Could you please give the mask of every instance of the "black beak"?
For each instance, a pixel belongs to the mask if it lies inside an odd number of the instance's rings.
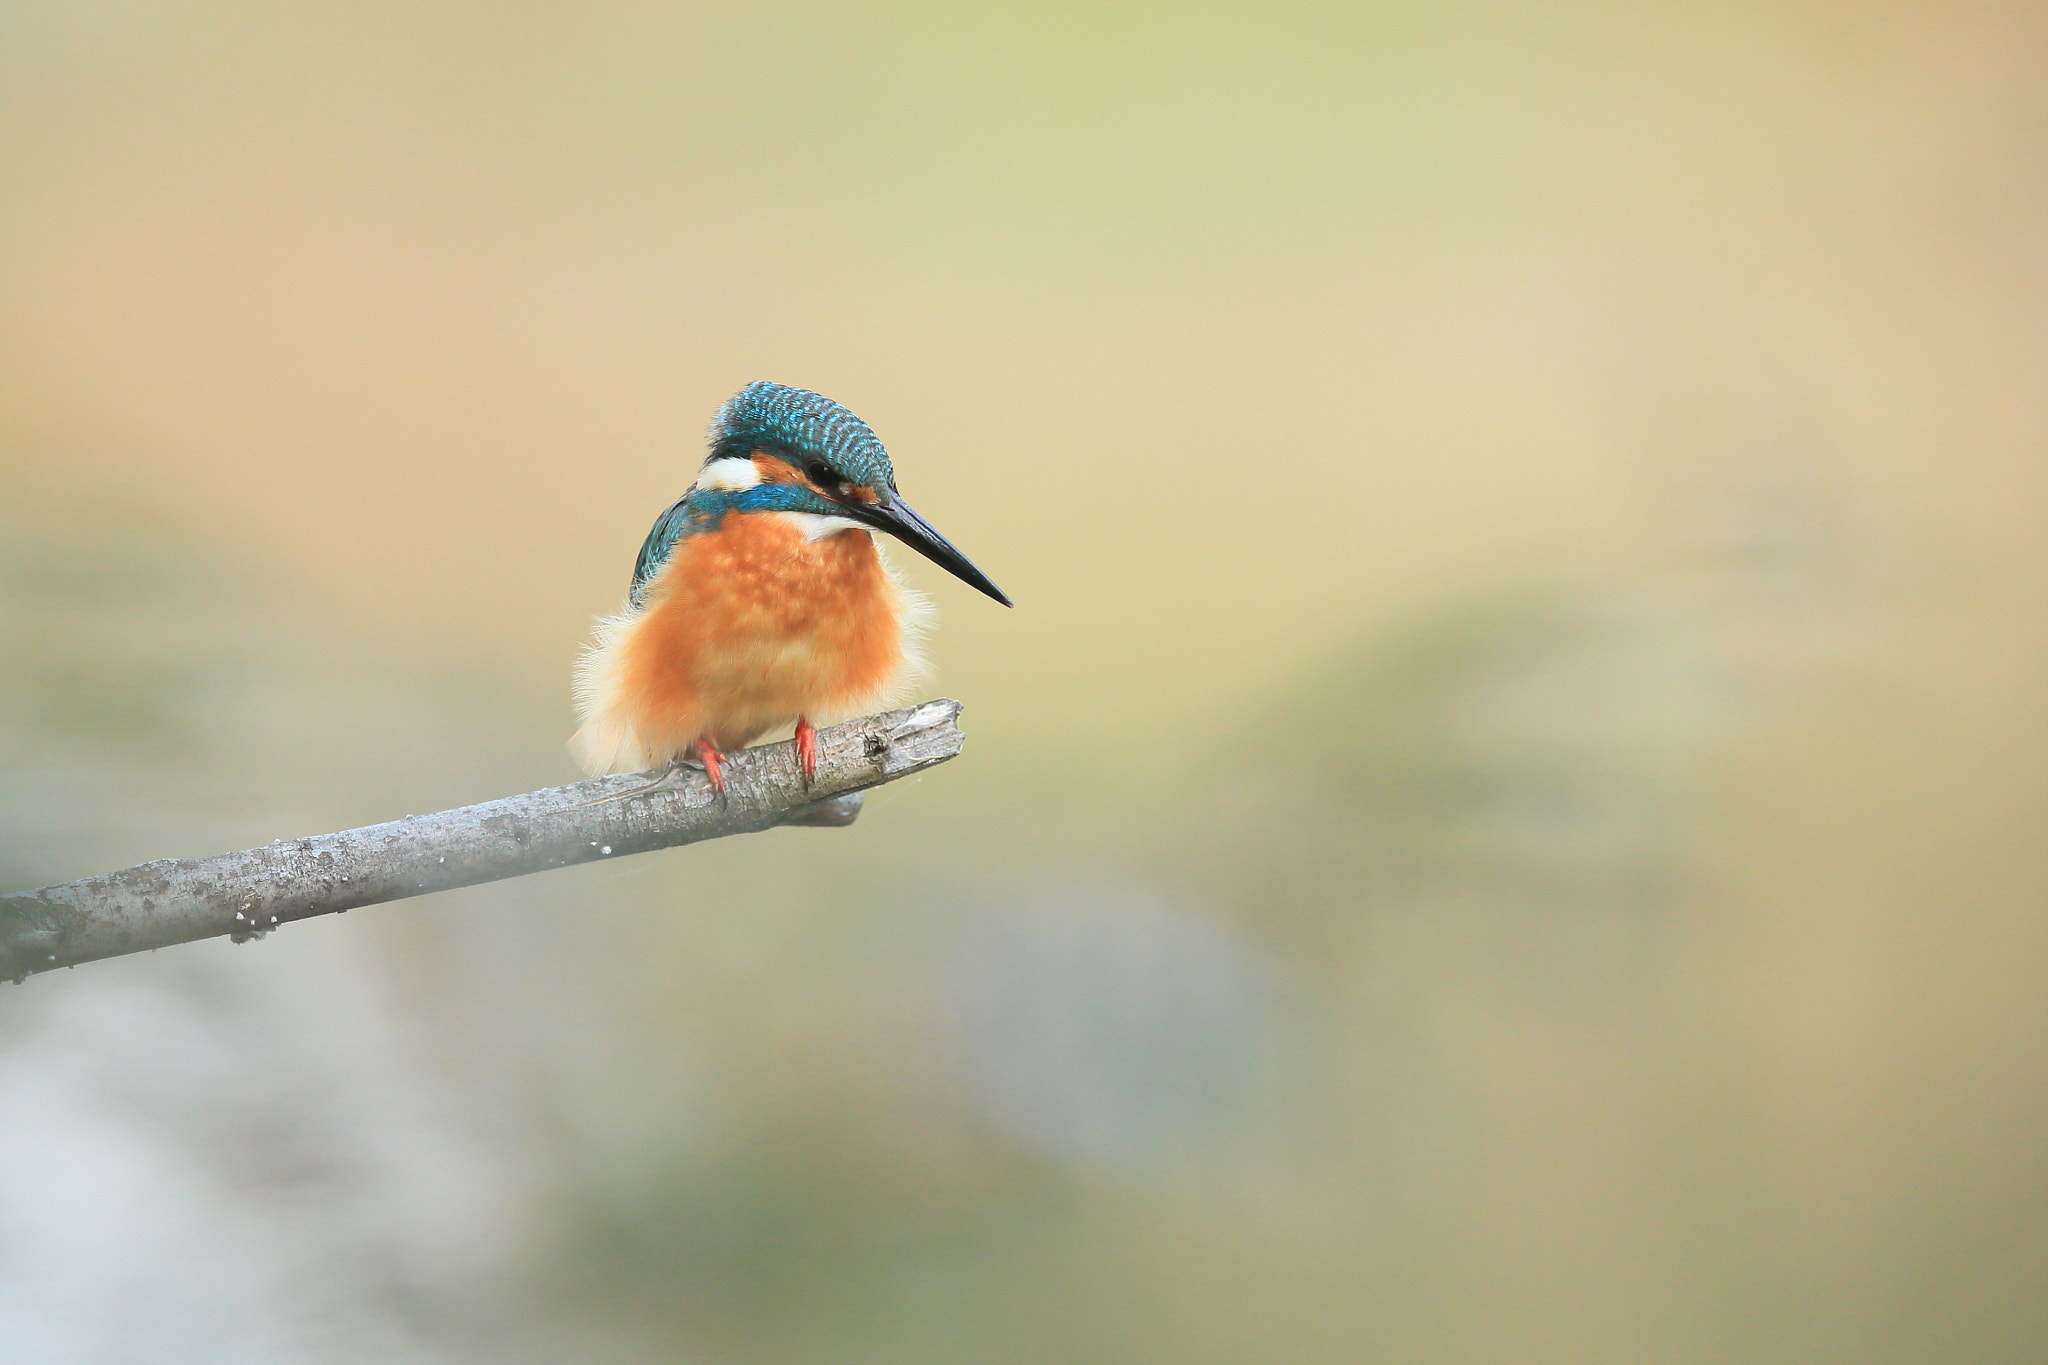
[[[869,526],[885,531],[958,578],[1007,607],[1013,605],[1010,599],[966,557],[905,503],[894,490],[882,488],[877,502],[871,504],[850,500],[840,503],[846,515]]]

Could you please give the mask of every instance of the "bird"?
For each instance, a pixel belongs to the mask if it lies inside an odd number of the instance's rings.
[[[577,661],[573,690],[580,727],[568,743],[571,754],[590,775],[665,767],[662,779],[694,761],[721,799],[727,791],[722,757],[791,724],[804,785],[816,780],[818,726],[872,711],[899,697],[924,669],[921,646],[932,612],[882,555],[875,532],[886,533],[1007,608],[1011,598],[901,499],[889,453],[868,425],[834,400],[814,392],[764,381],[748,384],[720,407],[709,428],[707,453],[692,485],[658,517],[638,553],[625,606],[595,623],[594,642]]]

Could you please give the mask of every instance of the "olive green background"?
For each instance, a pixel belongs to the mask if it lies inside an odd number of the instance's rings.
[[[965,700],[966,755],[877,797],[851,831],[782,831],[85,968],[0,993],[0,1328],[16,1361],[1399,1362],[2025,1362],[2048,1355],[2048,20],[2031,4],[831,6],[93,3],[0,7],[0,874],[11,888],[383,819],[569,780],[567,671],[594,615],[617,607],[646,526],[689,481],[715,404],[756,377],[825,391],[876,426],[909,500],[1017,599],[1012,612],[899,555],[942,612],[931,691]]]

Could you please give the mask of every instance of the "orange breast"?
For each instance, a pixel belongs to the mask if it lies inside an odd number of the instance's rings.
[[[642,613],[620,645],[620,701],[650,755],[679,753],[701,734],[722,749],[742,747],[770,730],[804,716],[829,721],[850,714],[887,689],[904,667],[904,603],[869,534],[855,529],[810,542],[789,516],[769,513],[728,513],[718,531],[686,538],[644,592]]]

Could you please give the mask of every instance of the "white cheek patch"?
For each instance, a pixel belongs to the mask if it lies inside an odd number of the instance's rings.
[[[851,530],[866,530],[860,523],[844,517],[802,512],[788,512],[784,514],[797,526],[807,541],[815,541]]]
[[[751,458],[729,457],[708,462],[701,470],[696,482],[697,487],[710,490],[733,492],[754,488],[761,483],[760,472]]]

